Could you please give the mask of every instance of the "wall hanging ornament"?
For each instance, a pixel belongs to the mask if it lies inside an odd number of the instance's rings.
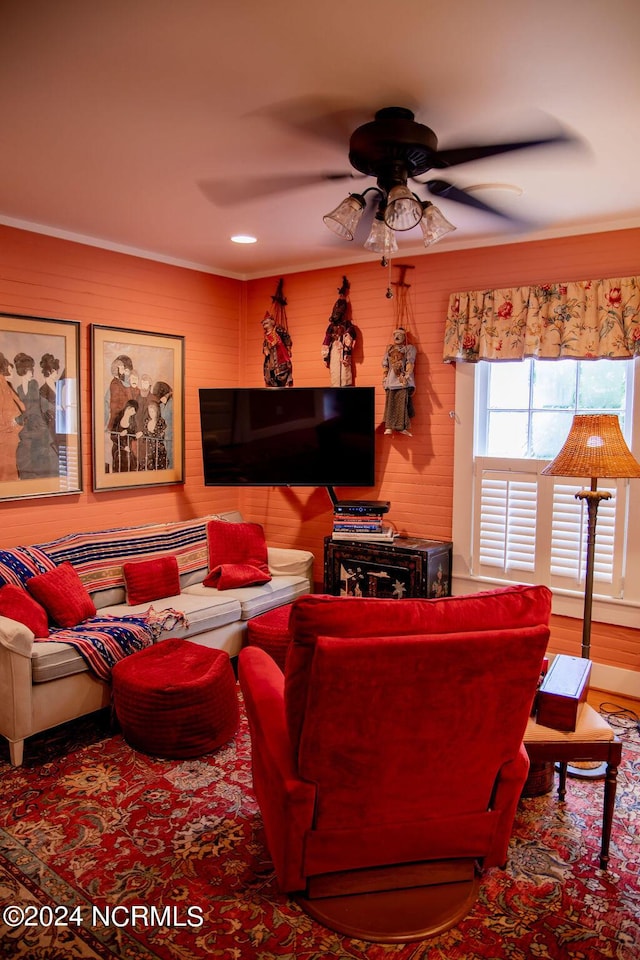
[[[395,432],[411,437],[410,422],[414,415],[413,396],[415,392],[415,382],[414,375],[417,350],[409,341],[409,334],[412,324],[412,313],[409,298],[410,284],[406,284],[406,271],[414,268],[406,265],[397,265],[400,272],[400,279],[393,282],[397,295],[395,299],[396,309],[395,327],[383,358],[382,365],[384,370],[383,385],[385,392],[385,407],[384,411],[385,435],[390,435]]]
[[[357,332],[352,320],[352,314],[350,298],[350,283],[345,275],[341,286],[338,291],[339,296],[334,305],[322,345],[322,357],[330,373],[330,381],[332,387],[353,386],[352,355],[357,337]]]
[[[263,349],[263,364],[264,382],[267,387],[293,387],[292,358],[292,340],[289,333],[286,312],[287,301],[283,294],[283,277],[278,282],[275,294],[271,296],[272,308],[266,311],[262,323],[264,332]]]

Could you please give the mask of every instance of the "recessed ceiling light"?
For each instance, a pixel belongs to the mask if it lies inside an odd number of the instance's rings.
[[[236,235],[231,238],[232,242],[240,244],[251,244],[257,242],[257,237],[250,235]]]

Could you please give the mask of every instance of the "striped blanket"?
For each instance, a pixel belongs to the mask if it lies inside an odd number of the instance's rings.
[[[69,560],[76,570],[86,589],[90,592],[112,588],[124,588],[123,566],[125,562],[171,555],[177,558],[180,575],[208,568],[207,525],[210,519],[219,519],[216,514],[191,520],[162,523],[69,534],[55,540],[36,545],[38,550],[57,565]]]
[[[179,624],[187,625],[185,616],[182,612],[168,609],[158,613],[151,606],[145,615],[126,615],[118,617],[98,615],[74,627],[57,629],[52,630],[49,637],[37,642],[57,641],[67,643],[74,647],[84,660],[91,671],[102,680],[110,681],[112,668],[116,662],[137,651],[154,643],[163,631],[169,631]]]

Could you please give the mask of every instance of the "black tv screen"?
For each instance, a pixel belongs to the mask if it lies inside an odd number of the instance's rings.
[[[266,388],[203,388],[199,391],[205,485],[353,486],[358,487],[373,486],[375,481],[375,438],[374,407],[375,391],[373,387],[334,387]]]

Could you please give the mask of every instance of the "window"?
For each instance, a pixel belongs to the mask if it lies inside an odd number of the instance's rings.
[[[618,415],[623,435],[627,418],[627,402],[631,400],[632,392],[632,363],[627,361],[539,361],[527,359],[521,362],[480,363],[476,382],[477,409],[485,414],[479,421],[476,432],[476,453],[489,456],[551,460],[557,454],[569,431],[575,413],[604,413]],[[631,438],[626,434],[625,438],[630,445]]]
[[[454,546],[457,556],[455,579],[465,581],[459,589],[486,588],[488,583],[505,582],[547,583],[565,602],[558,611],[581,617],[586,549],[587,511],[575,493],[590,483],[570,478],[540,476],[541,469],[555,456],[565,440],[575,413],[612,413],[618,416],[628,445],[637,455],[640,448],[640,399],[633,387],[639,361],[540,361],[529,359],[522,361],[456,365],[456,436],[454,493]],[[628,574],[640,560],[640,481],[599,479],[598,488],[610,492],[610,498],[599,503],[594,574],[594,603],[600,602],[599,620],[633,624],[637,620],[640,584]]]

